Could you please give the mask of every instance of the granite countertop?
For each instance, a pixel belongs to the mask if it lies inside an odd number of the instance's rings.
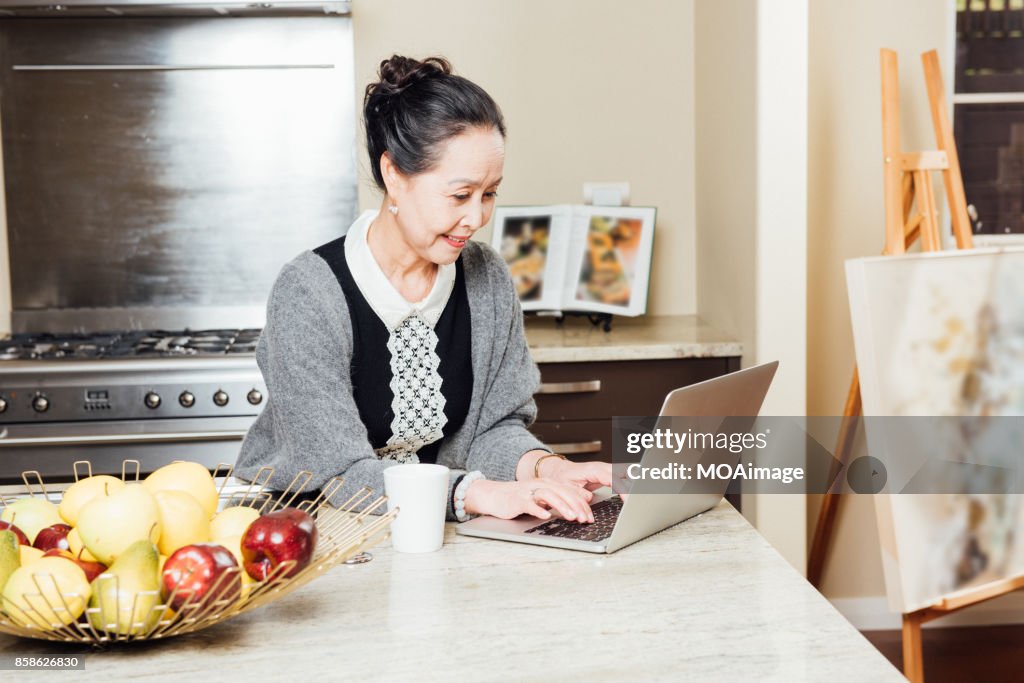
[[[192,681],[226,678],[233,680],[386,681],[431,680],[450,682],[504,680],[652,680],[903,681],[902,676],[732,508],[724,503],[713,510],[608,556],[456,536],[450,524],[442,551],[423,555],[396,554],[384,544],[373,549],[375,559],[369,564],[337,567],[281,600],[201,632],[154,643],[139,643],[86,654],[85,671],[4,672],[4,680],[118,681],[125,679]],[[0,655],[60,655],[83,651],[72,647],[0,636]]]
[[[611,331],[607,333],[585,319],[569,318],[560,324],[552,317],[529,316],[526,323],[526,333],[533,358],[537,363],[719,357],[735,357],[743,355],[741,343],[706,325],[695,315],[643,316],[635,318],[614,317]]]

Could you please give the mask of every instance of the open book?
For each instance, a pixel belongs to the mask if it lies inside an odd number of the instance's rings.
[[[579,311],[634,316],[642,315],[646,308],[656,209],[652,207],[611,207],[580,205],[553,205],[528,207],[498,207],[495,212],[492,244],[508,264],[524,311]]]

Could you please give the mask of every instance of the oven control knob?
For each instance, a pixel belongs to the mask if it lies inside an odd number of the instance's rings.
[[[213,400],[216,405],[222,407],[228,404],[229,400],[228,394],[222,390],[218,390],[213,396]]]
[[[253,405],[257,405],[261,403],[263,398],[262,393],[258,390],[254,388],[248,392],[247,397],[248,402]]]
[[[147,407],[151,409],[155,409],[160,406],[161,402],[161,397],[157,393],[153,392],[148,392],[144,398],[144,402]]]
[[[2,397],[0,397],[0,413],[5,413],[8,407],[8,403],[6,399]]]
[[[178,400],[181,406],[188,408],[192,407],[195,402],[195,395],[188,391],[183,391],[180,395]]]
[[[50,406],[48,398],[42,395],[38,395],[33,398],[32,402],[32,406],[35,411],[41,413],[46,412]]]

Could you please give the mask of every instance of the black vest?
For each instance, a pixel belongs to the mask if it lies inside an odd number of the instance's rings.
[[[391,354],[387,346],[391,332],[373,310],[360,291],[345,261],[344,236],[312,250],[328,264],[340,284],[347,303],[352,327],[353,351],[350,371],[354,398],[360,417],[368,432],[371,445],[375,450],[385,446],[392,435],[391,426],[395,416],[392,407],[393,394],[390,385],[392,379]],[[453,290],[434,329],[438,342],[435,350],[440,360],[438,372],[442,380],[441,392],[445,399],[444,413],[447,421],[441,430],[445,438],[461,427],[467,414],[472,392],[471,321],[461,256],[456,262],[456,275]],[[420,462],[434,463],[443,438],[419,449],[417,453]]]

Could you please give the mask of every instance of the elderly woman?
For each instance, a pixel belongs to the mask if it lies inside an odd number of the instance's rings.
[[[364,117],[370,168],[384,196],[380,210],[363,213],[342,237],[300,255],[284,266],[269,296],[266,325],[257,348],[257,358],[269,390],[269,401],[244,441],[237,471],[251,478],[262,465],[276,468],[272,485],[284,487],[299,470],[314,472],[313,486],[319,487],[336,474],[346,478],[340,500],[362,486],[383,490],[383,470],[397,463],[434,462],[450,467],[448,518],[462,520],[478,513],[510,518],[526,513],[546,520],[556,513],[567,519],[589,523],[591,490],[611,482],[611,465],[602,462],[574,463],[549,451],[526,429],[537,413],[532,397],[540,377],[527,349],[519,300],[504,261],[489,247],[469,239],[489,221],[503,174],[505,126],[499,107],[481,87],[455,74],[442,57],[419,61],[396,55],[380,64],[379,81],[366,87]]]

